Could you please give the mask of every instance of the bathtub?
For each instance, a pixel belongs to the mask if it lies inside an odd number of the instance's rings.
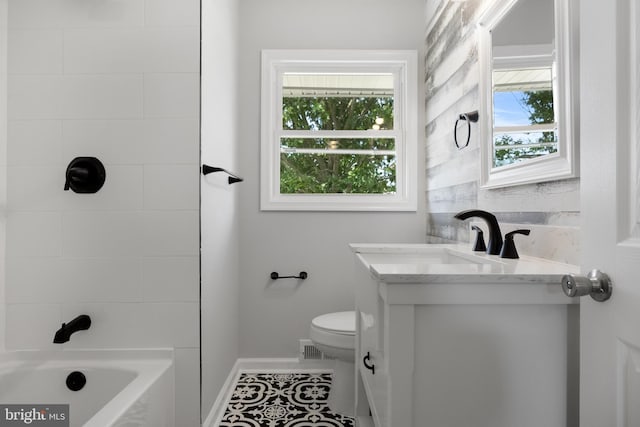
[[[121,426],[174,427],[174,379],[173,352],[169,350],[63,350],[59,351],[19,351],[0,354],[0,404],[41,405],[68,404],[70,426],[102,427]],[[79,391],[71,391],[66,384],[68,375],[76,370],[85,375],[86,383]]]

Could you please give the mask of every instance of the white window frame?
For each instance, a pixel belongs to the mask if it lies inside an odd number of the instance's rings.
[[[417,141],[418,137],[417,122],[417,51],[361,50],[262,50],[261,144],[261,211],[417,211]],[[394,130],[376,130],[376,137],[395,137],[396,157],[396,193],[387,195],[359,194],[280,194],[280,138],[282,134],[282,75],[286,72],[389,72],[394,74]],[[321,132],[315,132],[313,136],[322,137]]]

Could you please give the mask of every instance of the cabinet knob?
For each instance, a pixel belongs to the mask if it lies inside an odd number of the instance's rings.
[[[375,366],[373,363],[369,363],[371,359],[370,357],[370,353],[368,351],[367,353],[363,359],[363,363],[365,367],[366,368],[372,371],[372,374],[375,375]]]

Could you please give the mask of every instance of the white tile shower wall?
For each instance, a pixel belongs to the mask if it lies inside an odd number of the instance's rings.
[[[199,425],[199,301],[199,195],[199,0],[113,0],[106,2],[67,0],[0,0],[0,10],[8,4],[8,30],[0,25],[8,39],[7,61],[0,77],[8,76],[6,113],[0,121],[0,147],[7,132],[8,160],[0,165],[7,174],[7,217],[6,284],[1,298],[6,302],[6,344],[9,349],[53,349],[87,347],[177,347],[177,426]],[[69,161],[78,156],[96,156],[106,165],[106,185],[96,194],[79,194],[63,191],[65,169]],[[50,342],[59,324],[83,313],[93,316],[91,330],[73,335],[70,342],[61,346]]]

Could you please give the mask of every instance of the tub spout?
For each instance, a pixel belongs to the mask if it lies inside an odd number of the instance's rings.
[[[458,213],[454,216],[456,219],[465,220],[472,217],[482,218],[487,224],[489,228],[489,238],[486,251],[488,254],[495,255],[500,254],[503,243],[503,240],[500,228],[496,217],[491,213],[481,210],[467,210]]]
[[[91,318],[87,315],[83,314],[75,318],[67,323],[62,323],[61,327],[55,334],[53,342],[56,343],[64,343],[69,341],[70,337],[73,333],[77,331],[89,329],[91,325]]]

